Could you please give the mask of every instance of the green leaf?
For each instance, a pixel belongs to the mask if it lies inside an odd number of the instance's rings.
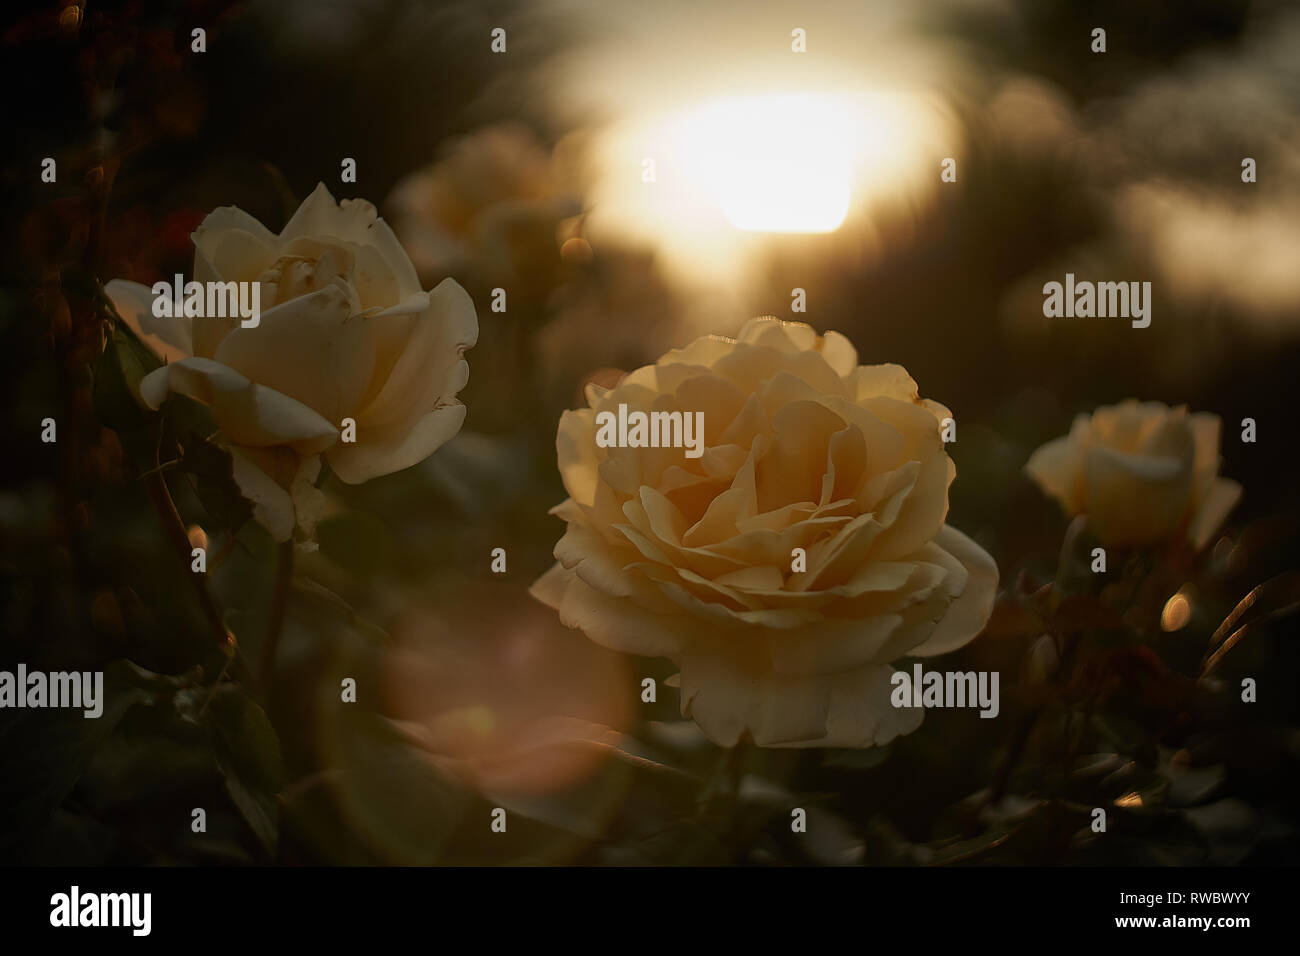
[[[210,409],[184,396],[172,395],[164,407],[164,415],[168,428],[180,448],[178,470],[192,477],[196,494],[207,513],[224,528],[237,532],[252,516],[252,506],[244,496],[234,478],[231,452],[220,435]]]
[[[332,779],[335,796],[347,825],[365,840],[380,861],[403,865],[419,865],[437,862],[446,843],[454,836],[460,820],[472,801],[469,793],[428,755],[410,744],[392,723],[380,715],[348,708],[340,718],[336,774]]]
[[[978,863],[1005,846],[1025,825],[1021,823],[996,825],[977,837],[929,846],[933,854],[925,861],[932,866],[947,866],[968,865]]]
[[[220,689],[215,693],[206,713],[213,734],[215,758],[227,792],[270,856],[275,856],[279,837],[279,811],[277,797],[283,786],[283,767],[278,737],[265,713],[252,698],[237,690]]]
[[[291,585],[295,593],[315,601],[319,606],[336,611],[347,625],[355,632],[381,645],[386,645],[392,642],[392,636],[381,627],[363,617],[341,596],[310,578],[299,576],[294,579]]]
[[[115,323],[94,370],[92,398],[96,413],[103,422],[117,432],[125,451],[139,474],[154,466],[158,437],[158,416],[142,407],[136,398],[140,380],[160,363],[125,326]]]
[[[720,838],[717,828],[689,819],[673,823],[634,842],[618,845],[609,845],[602,848],[601,859],[606,864],[624,866],[677,865],[723,866],[733,861],[733,853]]]

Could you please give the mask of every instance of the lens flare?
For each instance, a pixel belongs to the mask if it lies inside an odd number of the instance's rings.
[[[1186,595],[1181,590],[1169,598],[1163,608],[1160,620],[1161,629],[1167,632],[1174,632],[1186,626],[1191,617],[1191,603]]]
[[[673,145],[677,165],[718,205],[731,224],[744,231],[810,233],[834,231],[843,221],[850,205],[850,179],[855,152],[855,127],[829,96],[775,95],[716,100],[687,113],[677,124]]]

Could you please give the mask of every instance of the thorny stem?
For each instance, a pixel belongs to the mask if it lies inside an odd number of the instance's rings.
[[[1025,745],[1046,708],[1044,702],[1027,714],[1018,728],[1006,757],[998,772],[987,803],[995,803],[1004,796],[1012,773],[1018,763]],[[1082,641],[1082,632],[1076,632],[1065,640],[1059,659],[1058,678],[1062,682],[1068,674],[1075,652]],[[1069,727],[1069,722],[1067,717],[1067,735]],[[1060,647],[1060,642],[1053,640]]]
[[[1005,758],[999,768],[986,803],[990,804],[998,802],[1004,796],[1012,774],[1020,759],[1023,750],[1046,707],[1045,703],[1039,705],[1023,718],[1017,727]],[[1050,613],[1054,616],[1059,608],[1063,595],[1066,569],[1080,537],[1086,526],[1086,519],[1080,515],[1075,518],[1068,527],[1062,542],[1057,571],[1052,584],[1049,602]],[[1063,640],[1054,624],[1051,630],[1052,641],[1058,656],[1058,676],[1062,679],[1067,675],[1075,653],[1081,641],[1082,633],[1076,633]],[[1067,718],[1067,735],[1069,730],[1069,722]]]
[[[998,770],[986,804],[997,803],[1005,794],[1012,774],[1018,763],[1025,745],[1046,708],[1046,703],[1041,703],[1029,713],[1025,715],[1017,726],[1005,757]],[[1053,643],[1058,649],[1059,657],[1059,667],[1058,674],[1063,675],[1068,671],[1068,667],[1079,642],[1080,634],[1073,634],[1062,651],[1060,641],[1054,632]]]
[[[224,664],[214,684],[219,683],[229,670],[240,682],[247,682],[251,676],[239,650],[235,636],[226,628],[220,612],[207,588],[206,575],[188,571],[191,555],[190,541],[165,479],[165,473],[174,463],[162,463],[155,457],[154,467],[142,476],[166,536],[180,559],[182,570],[190,579],[201,610],[211,630],[214,641],[223,658]],[[89,170],[84,181],[89,227],[83,252],[83,267],[93,279],[97,294],[94,310],[99,313],[107,313],[111,321],[121,321],[98,277],[103,260],[103,241],[109,193],[117,171],[119,160],[100,161]]]
[[[144,479],[164,531],[192,583],[198,603],[211,630],[214,642],[238,679],[248,679],[248,670],[240,655],[235,637],[225,626],[220,612],[208,591],[204,575],[187,571],[191,558],[191,547],[188,535],[165,480],[164,473],[155,467]]]
[[[160,462],[160,455],[155,454],[155,465],[139,476],[145,483],[163,529],[193,585],[196,597],[205,619],[211,629],[214,641],[225,662],[213,685],[219,683],[228,671],[242,683],[251,684],[251,673],[239,650],[235,636],[226,627],[220,611],[207,588],[206,575],[188,571],[192,553],[189,537],[165,479],[165,473],[179,464],[179,459]],[[110,322],[121,323],[122,319],[102,286],[96,281],[96,307]]]

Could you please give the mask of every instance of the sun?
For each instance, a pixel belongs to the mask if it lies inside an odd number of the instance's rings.
[[[710,101],[683,114],[676,123],[671,142],[674,163],[702,193],[711,197],[734,228],[754,232],[791,233],[830,233],[842,223],[850,207],[852,170],[856,151],[856,128],[831,97],[812,94],[774,94],[749,97],[732,97]]]
[[[701,282],[726,296],[776,243],[846,231],[861,240],[865,222],[899,204],[913,207],[935,188],[939,158],[954,148],[948,121],[923,94],[904,90],[823,87],[785,88],[743,92],[727,89],[630,110],[577,144],[591,156],[592,181],[588,191],[589,213],[583,224],[594,243],[610,236],[650,246],[679,281]]]

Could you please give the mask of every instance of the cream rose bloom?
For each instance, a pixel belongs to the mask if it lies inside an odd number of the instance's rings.
[[[526,248],[530,237],[546,233],[554,243],[557,223],[582,211],[564,165],[525,125],[509,122],[482,127],[453,141],[443,158],[400,179],[383,205],[420,275],[427,278],[470,270],[476,260],[517,275],[537,255]]]
[[[1218,416],[1204,413],[1189,414],[1185,406],[1172,408],[1161,403],[1128,400],[1117,405],[1100,407],[1091,415],[1077,415],[1068,435],[1052,440],[1033,452],[1025,468],[1029,475],[1071,515],[1085,514],[1093,534],[1107,546],[1132,547],[1154,544],[1181,534],[1198,550],[1205,545],[1235,505],[1243,490],[1237,482],[1218,476],[1221,421]]]
[[[151,288],[116,279],[106,287],[120,315],[166,364],[141,379],[138,397],[151,408],[158,408],[170,393],[183,394],[211,407],[219,429],[233,446],[234,478],[253,505],[256,518],[280,541],[291,538],[296,524],[295,501],[301,506],[324,457],[343,482],[358,483],[417,464],[459,431],[467,409],[454,398],[469,379],[464,353],[478,338],[477,318],[472,301],[460,286],[450,279],[424,293],[406,253],[370,203],[355,199],[338,203],[321,183],[277,235],[236,207],[221,207],[209,214],[194,233],[196,281],[259,282],[261,317],[258,326],[243,329],[238,318],[159,318],[153,315]],[[340,441],[344,418],[356,421],[355,443]]]
[[[673,659],[679,665],[682,708],[715,743],[730,747],[747,732],[761,746],[863,746],[880,745],[919,726],[923,712],[890,706],[892,660],[945,653],[970,642],[991,614],[998,576],[993,559],[966,536],[945,524],[953,466],[939,434],[946,408],[918,397],[916,382],[898,365],[859,366],[850,341],[833,331],[819,337],[808,325],[756,318],[735,339],[707,336],[627,375],[612,391],[588,387],[588,408],[563,413],[557,435],[558,464],[569,498],[553,510],[568,526],[554,553],[559,562],[532,587],[536,597],[559,610],[561,621],[614,650]],[[704,412],[704,455],[688,459],[681,448],[598,448],[596,415],[622,403],[630,410]],[[794,548],[806,550],[806,570],[792,571]]]

